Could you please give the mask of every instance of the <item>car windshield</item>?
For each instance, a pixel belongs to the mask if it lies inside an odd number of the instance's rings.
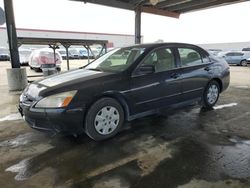
[[[120,72],[126,70],[140,55],[144,52],[145,48],[137,47],[129,47],[125,48],[119,48],[111,51],[102,56],[85,67],[86,69],[103,71],[112,72]]]
[[[69,49],[69,52],[72,54],[78,54],[78,51],[75,49]]]
[[[26,50],[28,51],[22,50],[24,51],[19,51],[19,54],[22,55],[30,55],[31,53],[31,51]]]
[[[66,51],[57,51],[62,55],[66,54]]]

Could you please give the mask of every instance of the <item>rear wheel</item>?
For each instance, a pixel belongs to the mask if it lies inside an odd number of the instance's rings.
[[[240,64],[242,66],[247,66],[247,61],[246,60],[242,60]]]
[[[217,81],[213,80],[209,82],[204,92],[203,97],[203,107],[209,109],[211,109],[216,103],[219,97],[220,89],[220,87]]]
[[[85,131],[88,136],[97,141],[104,140],[109,138],[117,134],[123,124],[124,120],[124,112],[122,106],[115,100],[111,98],[102,98],[94,103],[90,108],[87,113],[85,123]]]

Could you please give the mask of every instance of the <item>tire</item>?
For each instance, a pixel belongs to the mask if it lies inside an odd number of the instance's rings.
[[[36,72],[41,72],[43,71],[39,68],[34,68],[33,66],[33,70]]]
[[[242,60],[240,63],[241,66],[247,66],[247,61],[246,60]]]
[[[58,67],[56,68],[59,73],[61,71],[61,67]]]
[[[218,100],[220,92],[220,87],[218,82],[214,80],[213,80],[209,82],[204,91],[203,96],[203,107],[206,109],[210,109],[215,105]]]
[[[102,98],[94,103],[89,109],[86,116],[85,121],[85,131],[87,135],[91,138],[96,141],[99,141],[107,139],[112,137],[118,133],[123,124],[124,120],[124,111],[121,105],[115,100],[111,98]]]

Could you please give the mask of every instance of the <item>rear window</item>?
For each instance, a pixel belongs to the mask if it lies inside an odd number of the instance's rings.
[[[243,56],[244,54],[245,53],[235,52],[231,52],[226,54],[228,56]]]
[[[179,53],[180,55],[181,63],[183,67],[199,65],[203,63],[201,55],[196,50],[189,48],[178,48]]]
[[[243,48],[242,51],[250,51],[250,48]]]

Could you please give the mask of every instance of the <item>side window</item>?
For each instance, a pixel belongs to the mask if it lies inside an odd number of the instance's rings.
[[[170,70],[176,67],[175,64],[174,55],[170,49],[168,48],[161,48],[163,49],[158,49],[147,56],[147,57],[144,61],[141,66],[146,65],[151,65],[155,67],[155,72],[161,72],[165,71]]]
[[[194,49],[186,48],[178,48],[178,49],[180,56],[182,67],[186,67],[191,66],[199,65],[203,63],[201,55],[195,50]]]
[[[245,54],[238,52],[233,53],[236,55],[234,56],[243,56]]]

